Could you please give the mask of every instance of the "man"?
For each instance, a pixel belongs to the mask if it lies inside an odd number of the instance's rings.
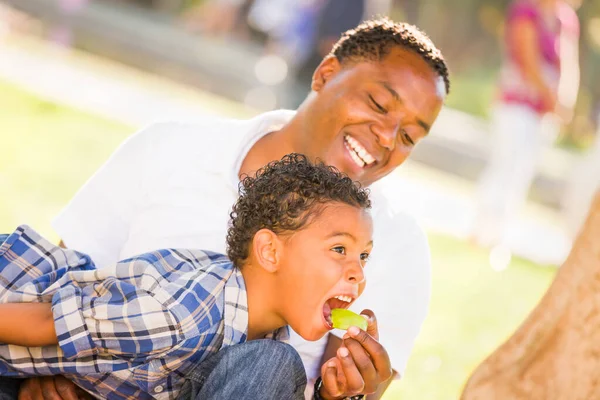
[[[164,123],[151,126],[130,137],[85,185],[55,221],[54,226],[66,246],[90,254],[99,267],[153,249],[171,247],[194,247],[223,252],[230,204],[234,203],[239,178],[290,152],[303,153],[313,160],[320,159],[368,186],[389,174],[407,158],[416,144],[427,135],[441,108],[449,89],[448,72],[443,56],[428,38],[413,26],[383,19],[367,22],[345,33],[315,70],[310,93],[296,112],[282,110],[265,113],[247,121],[227,120],[207,120],[194,124]],[[318,342],[304,342],[294,335],[291,342],[302,357],[309,381],[316,382],[316,398],[333,399],[373,392],[369,398],[379,398],[391,381],[381,369],[389,368],[388,355],[396,378],[402,374],[415,339],[427,312],[430,286],[429,251],[425,235],[410,217],[392,208],[376,184],[372,186],[375,249],[370,263],[365,270],[368,283],[364,294],[355,304],[355,312],[367,307],[374,310],[378,323],[371,312],[369,335],[346,335],[343,339],[333,334]],[[60,379],[26,382],[21,389],[21,398],[31,398],[44,391],[52,396],[65,389],[63,399],[69,395]]]

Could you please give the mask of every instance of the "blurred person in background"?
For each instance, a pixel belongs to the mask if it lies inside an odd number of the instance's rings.
[[[330,51],[342,33],[358,25],[363,19],[365,11],[365,0],[321,0],[320,8],[314,22],[314,32],[305,59],[297,67],[297,79],[303,84],[308,84],[312,78],[312,74],[321,61]]]
[[[66,48],[71,47],[73,43],[74,39],[73,33],[72,20],[77,17],[79,13],[83,11],[88,4],[90,0],[58,0],[58,10],[57,23],[53,26],[50,27],[50,33],[49,31],[50,40]]]
[[[566,123],[570,120],[577,94],[579,83],[578,44],[579,34],[579,22],[573,8],[563,0],[515,0],[509,7],[505,23],[505,56],[499,80],[499,98],[493,110],[491,127],[493,137],[489,162],[480,180],[478,208],[474,226],[473,239],[479,245],[500,249],[510,257],[510,245],[507,241],[506,228],[525,201],[536,170],[536,165],[544,147],[552,143],[558,132],[560,118]]]
[[[334,399],[364,393],[373,393],[368,399],[379,399],[392,380],[382,381],[375,366],[389,355],[388,364],[397,380],[402,375],[428,309],[431,279],[429,246],[425,234],[410,214],[393,207],[378,182],[404,162],[418,143],[426,137],[441,108],[450,86],[447,67],[442,55],[429,38],[412,25],[382,19],[367,22],[345,33],[315,70],[310,85],[311,91],[296,111],[282,110],[267,112],[245,121],[206,118],[196,123],[170,122],[155,124],[130,137],[80,190],[52,224],[67,246],[90,254],[100,267],[153,248],[200,246],[213,251],[223,250],[230,204],[235,200],[239,179],[287,153],[297,152],[334,166],[371,189],[375,248],[366,272],[368,285],[353,310],[372,309],[377,317],[378,340],[386,351],[376,355],[364,345],[337,332],[315,342],[307,342],[293,334],[291,342],[302,358],[309,382],[307,396],[315,387],[322,399]],[[22,397],[43,392],[66,396],[74,388],[62,378],[29,380],[20,386]],[[339,354],[346,362],[343,369],[331,366]]]
[[[235,35],[245,37],[248,35],[247,25],[245,19],[248,7],[251,1],[247,0],[206,0],[198,5],[193,7],[182,15],[182,21],[187,30],[201,32],[209,35],[222,36]]]

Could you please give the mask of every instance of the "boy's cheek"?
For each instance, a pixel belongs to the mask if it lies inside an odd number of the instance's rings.
[[[366,281],[363,281],[359,286],[359,297],[362,294],[366,286]]]

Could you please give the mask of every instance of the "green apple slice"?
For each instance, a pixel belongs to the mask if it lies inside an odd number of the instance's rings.
[[[337,329],[347,330],[351,326],[356,326],[363,330],[367,330],[367,320],[363,317],[349,310],[345,309],[336,309],[331,309],[331,316],[333,327]]]

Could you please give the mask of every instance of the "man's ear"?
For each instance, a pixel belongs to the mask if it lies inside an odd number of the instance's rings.
[[[257,264],[268,272],[275,272],[278,270],[281,257],[282,247],[281,239],[272,231],[268,229],[260,229],[254,236],[252,243],[252,250]]]
[[[335,56],[330,55],[324,58],[315,71],[312,78],[311,89],[316,92],[320,91],[324,86],[335,74],[341,70],[341,64]]]

